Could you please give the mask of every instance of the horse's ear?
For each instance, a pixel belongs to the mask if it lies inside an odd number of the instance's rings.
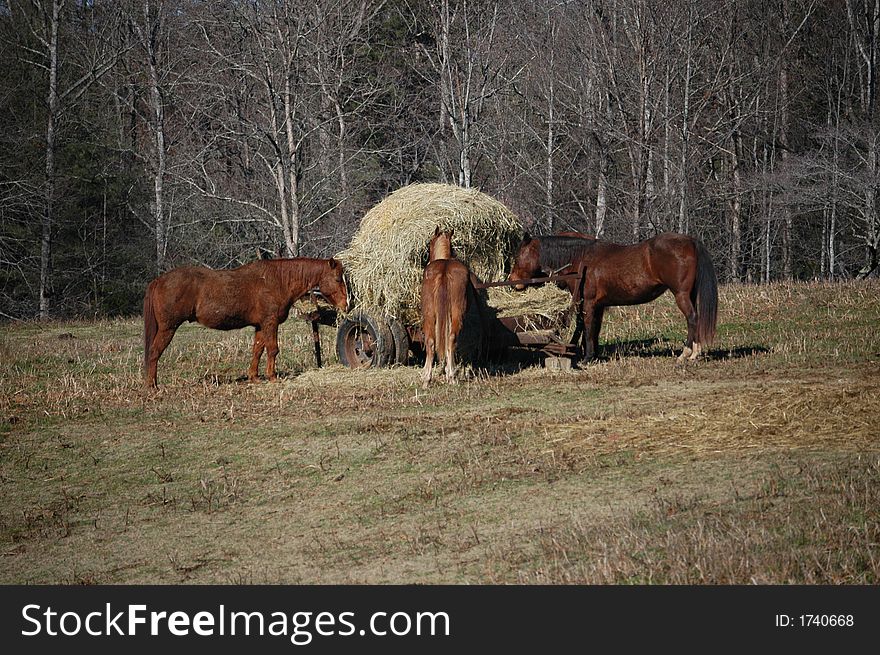
[[[435,230],[434,235],[436,237],[440,235],[440,229],[439,225],[437,226],[435,226]]]
[[[524,232],[522,241],[522,245],[526,245],[532,241],[532,237],[528,232]]]
[[[337,268],[337,267],[339,263],[335,258],[330,258],[329,261],[329,265],[331,270]]]

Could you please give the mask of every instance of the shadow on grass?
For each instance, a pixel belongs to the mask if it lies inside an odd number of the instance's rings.
[[[618,357],[639,357],[643,358],[664,357],[676,357],[680,355],[683,345],[667,338],[660,337],[651,339],[636,339],[610,342],[600,348],[602,353],[601,360],[606,360]],[[715,348],[704,351],[702,357],[709,360],[718,360],[735,359],[769,353],[770,348],[759,345],[749,345],[730,348]]]
[[[710,349],[705,356],[710,359],[715,360],[734,359],[770,353],[770,349],[764,346],[754,345],[752,346],[739,346],[728,349]]]
[[[675,348],[673,341],[664,338],[656,339],[636,339],[606,343],[600,350],[601,354],[595,362],[605,362],[620,358],[663,358],[673,360],[681,354],[681,347]],[[539,350],[524,348],[508,348],[505,354],[498,355],[478,368],[490,376],[503,376],[516,374],[527,368],[543,365],[547,355]],[[703,353],[702,359],[710,361],[728,360],[754,356],[769,353],[771,349],[758,345],[750,345],[724,349],[712,349]],[[572,363],[574,368],[580,368],[576,356]]]
[[[202,378],[202,382],[211,386],[242,385],[251,384],[269,384],[269,380],[261,373],[257,381],[251,382],[246,374],[224,373],[207,373]],[[277,382],[293,379],[299,376],[299,372],[286,371],[276,370]]]
[[[470,364],[482,374],[491,377],[501,377],[515,375],[528,368],[544,366],[547,354],[535,348],[508,346],[493,352],[482,361]],[[635,357],[642,358],[662,358],[674,361],[681,352],[681,346],[675,347],[675,342],[665,338],[653,338],[618,341],[605,344],[600,348],[601,355],[594,362],[606,362],[611,360]],[[758,345],[712,349],[703,353],[701,360],[716,361],[735,359],[770,353],[770,348]],[[408,366],[424,367],[424,353],[419,353],[410,358]],[[581,368],[578,364],[577,357],[573,357],[572,367],[576,369]]]

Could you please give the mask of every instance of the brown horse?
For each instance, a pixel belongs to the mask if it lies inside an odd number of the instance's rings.
[[[604,241],[564,236],[525,238],[519,249],[509,280],[522,280],[557,271],[564,273],[579,273],[580,277],[565,282],[576,304],[580,304],[580,323],[577,330],[582,330],[582,363],[593,359],[598,351],[598,337],[605,308],[611,306],[642,304],[654,300],[668,289],[673,293],[677,304],[687,320],[688,331],[686,345],[678,360],[695,359],[700,355],[703,345],[711,342],[714,337],[717,317],[717,282],[713,264],[701,241],[682,234],[664,233],[634,245],[625,246]]]
[[[279,324],[285,321],[294,302],[315,288],[336,307],[345,310],[347,306],[347,288],[343,276],[343,265],[334,259],[295,258],[291,259],[258,260],[231,270],[216,270],[200,267],[183,267],[172,270],[156,278],[148,285],[144,300],[145,348],[145,382],[148,387],[157,387],[157,361],[171,341],[178,327],[185,321],[196,322],[213,329],[228,330],[251,326],[256,328],[248,379],[257,381],[259,362],[264,349],[267,353],[266,375],[270,381],[276,380],[275,363],[278,352],[277,332]]]
[[[454,358],[457,340],[469,302],[469,288],[471,277],[468,267],[452,256],[451,243],[453,231],[443,232],[437,227],[429,245],[429,262],[424,271],[421,296],[422,329],[425,341],[426,359],[422,377],[424,388],[429,385],[432,375],[435,352],[439,363],[445,362],[446,378],[449,383],[455,383],[455,365]]]

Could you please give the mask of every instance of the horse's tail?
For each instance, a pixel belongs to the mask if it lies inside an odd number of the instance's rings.
[[[438,362],[443,362],[446,358],[446,350],[451,326],[450,321],[450,308],[448,294],[448,279],[446,267],[437,279],[437,285],[435,289],[435,351],[437,355]]]
[[[714,338],[716,329],[718,298],[717,278],[711,258],[703,243],[699,240],[695,240],[697,259],[697,269],[694,290],[694,298],[696,314],[696,341],[703,345],[711,343]]]
[[[152,283],[147,288],[145,293],[143,306],[144,328],[144,368],[147,369],[150,349],[158,330],[158,324],[153,305],[153,293],[154,287]]]

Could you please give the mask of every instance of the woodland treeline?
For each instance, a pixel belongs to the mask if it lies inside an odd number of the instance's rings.
[[[146,282],[160,272],[185,263],[231,268],[258,254],[330,256],[346,246],[364,213],[388,193],[411,182],[440,181],[479,188],[511,206],[533,233],[576,230],[630,243],[670,229],[703,238],[723,280],[757,283],[781,279],[836,279],[876,275],[879,239],[877,76],[880,45],[880,0],[466,0],[0,0],[0,319],[137,313]]]

